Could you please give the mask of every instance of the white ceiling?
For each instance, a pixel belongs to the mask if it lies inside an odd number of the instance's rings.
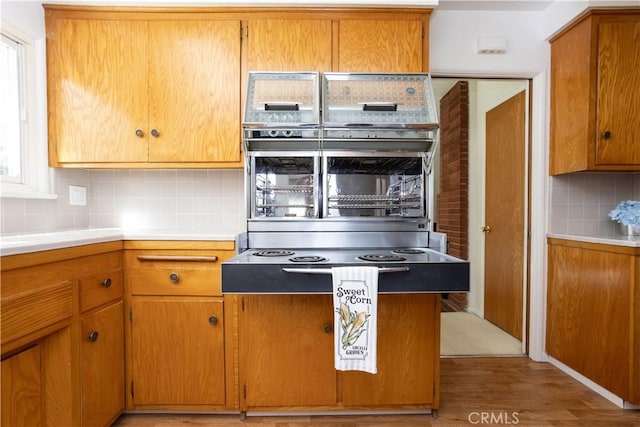
[[[181,0],[53,0],[19,0],[18,2],[76,4],[97,5],[110,5],[177,6],[181,5],[202,6],[275,6],[281,5],[298,6],[317,6],[332,5],[355,6],[391,6],[428,7],[432,6],[438,9],[449,10],[489,10],[524,11],[539,11],[544,10],[555,0]],[[1,0],[5,3],[13,3],[17,1],[10,0]]]
[[[437,9],[446,10],[475,10],[530,11],[540,11],[545,10],[548,6],[552,4],[554,0],[440,0]]]

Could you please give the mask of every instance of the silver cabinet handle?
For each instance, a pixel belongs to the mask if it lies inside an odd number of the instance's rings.
[[[332,270],[325,268],[283,268],[282,271],[289,273],[316,274],[332,274]],[[378,273],[384,273],[405,272],[410,271],[410,267],[382,267],[378,268]]]
[[[140,255],[136,257],[140,261],[166,261],[189,262],[218,262],[218,256],[174,256],[166,255],[168,256],[156,255]]]

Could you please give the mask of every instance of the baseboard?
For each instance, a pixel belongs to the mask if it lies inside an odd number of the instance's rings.
[[[621,398],[571,368],[558,360],[548,355],[548,362],[586,386],[617,406],[621,408],[626,408],[624,399]]]

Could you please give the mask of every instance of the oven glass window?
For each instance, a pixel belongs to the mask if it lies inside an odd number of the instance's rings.
[[[328,157],[326,165],[327,176],[326,201],[326,216],[333,217],[423,217],[425,203],[423,157]]]
[[[315,188],[317,180],[316,170],[317,160],[313,157],[295,157],[283,156],[281,157],[255,157],[252,196],[254,206],[253,213],[254,218],[268,217],[285,218],[318,217]]]

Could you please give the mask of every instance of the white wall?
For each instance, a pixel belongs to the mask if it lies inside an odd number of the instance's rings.
[[[544,27],[544,12],[482,11],[434,10],[430,23],[430,68],[433,75],[440,76],[506,76],[531,77],[547,70],[549,61],[548,44],[545,40]],[[487,54],[481,55],[476,53],[476,42],[479,37],[504,37],[507,42],[507,52],[503,54]]]

